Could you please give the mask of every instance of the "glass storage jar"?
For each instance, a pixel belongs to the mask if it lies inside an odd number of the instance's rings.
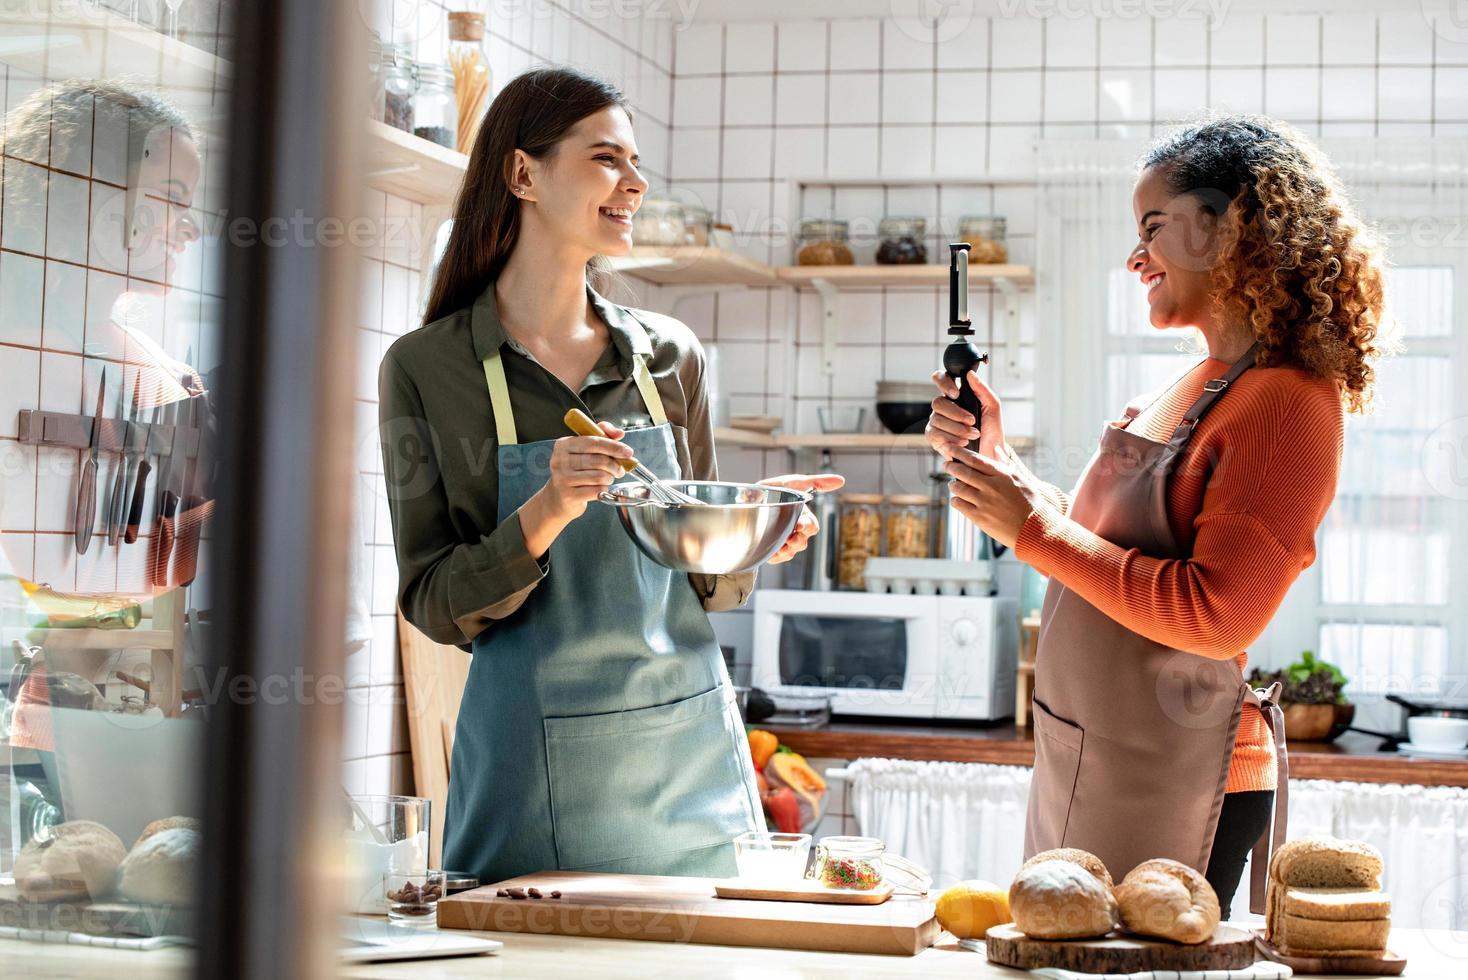
[[[410,134],[413,129],[413,98],[417,87],[416,74],[406,46],[388,43],[382,43],[382,63],[383,83],[385,91],[383,122]]]
[[[1006,237],[1006,218],[999,216],[965,216],[960,219],[959,230],[960,240],[968,242],[971,246],[969,260],[971,264],[1005,264],[1008,260]]]
[[[854,255],[849,245],[849,230],[847,221],[828,219],[808,219],[801,222],[797,246],[797,265],[854,265]]]
[[[479,125],[488,105],[492,79],[485,39],[485,14],[476,12],[455,11],[448,13],[449,37],[448,64],[453,73],[457,109],[456,124],[456,149],[466,155],[471,149]]]
[[[383,48],[380,34],[375,31],[369,31],[368,50],[368,68],[367,93],[369,118],[384,119],[385,103]]]
[[[850,493],[841,495],[838,535],[838,583],[840,587],[858,590],[865,589],[865,566],[867,558],[880,556],[882,495]]]
[[[929,535],[931,501],[927,495],[894,495],[887,498],[887,505],[884,521],[885,555],[894,558],[930,558]]]
[[[685,244],[687,232],[684,208],[679,202],[666,199],[646,198],[633,216],[633,239],[635,244],[655,246],[676,246]]]
[[[417,69],[418,87],[413,99],[413,135],[453,150],[457,144],[457,105],[454,95],[454,75],[450,68],[444,65],[418,64]]]
[[[709,235],[711,226],[709,213],[705,208],[685,204],[683,208],[685,221],[685,243],[694,246],[707,246],[709,242]]]
[[[926,230],[926,219],[913,217],[888,216],[881,220],[878,227],[879,243],[875,259],[878,264],[889,265],[925,264],[927,260],[927,250],[923,242]]]

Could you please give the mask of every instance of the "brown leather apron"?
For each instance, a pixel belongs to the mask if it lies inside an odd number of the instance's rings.
[[[1025,857],[1056,847],[1078,847],[1098,855],[1117,881],[1141,861],[1166,856],[1206,873],[1221,807],[1238,724],[1246,700],[1260,708],[1273,731],[1280,760],[1273,835],[1265,833],[1254,849],[1251,910],[1263,913],[1264,873],[1274,846],[1283,841],[1288,777],[1282,715],[1274,700],[1278,691],[1256,692],[1245,682],[1236,659],[1218,660],[1169,648],[1119,624],[1053,578],[1044,599],[1037,652],[1033,706],[1035,762],[1027,813]],[[1127,407],[1125,420],[1105,425],[1098,450],[1083,472],[1070,505],[1068,516],[1108,541],[1154,558],[1186,559],[1172,532],[1167,513],[1167,483],[1200,420],[1254,361],[1256,344],[1219,379],[1210,380],[1166,444],[1147,439],[1125,428],[1143,409],[1135,403]]]

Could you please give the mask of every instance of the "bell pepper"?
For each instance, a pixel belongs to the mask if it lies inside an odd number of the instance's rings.
[[[750,729],[747,735],[753,763],[756,770],[762,771],[769,759],[775,752],[778,746],[778,738],[772,733],[758,729]]]
[[[762,800],[767,815],[780,833],[798,833],[801,826],[801,818],[799,802],[793,790],[787,786],[773,789]]]

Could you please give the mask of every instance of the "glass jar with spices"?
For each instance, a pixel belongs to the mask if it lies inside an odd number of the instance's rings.
[[[456,99],[456,150],[466,154],[470,151],[480,122],[488,106],[491,78],[488,55],[485,45],[485,15],[477,12],[456,11],[448,13],[449,38],[448,63],[452,72]]]
[[[457,144],[457,106],[454,95],[454,75],[450,68],[444,65],[418,64],[417,69],[418,87],[413,100],[413,135],[453,150]]]
[[[900,558],[930,558],[929,543],[929,533],[931,501],[927,495],[894,495],[887,498],[887,506],[884,522],[885,553],[887,557]]]
[[[679,202],[667,199],[645,198],[633,217],[633,240],[636,245],[663,246],[676,246],[685,244],[687,232],[684,208]]]
[[[854,255],[849,245],[849,231],[847,221],[828,219],[808,219],[801,222],[797,246],[797,264],[802,265],[854,265]]]
[[[973,264],[1005,264],[1008,260],[1006,236],[1007,221],[1003,216],[965,216],[960,219],[959,230],[960,240],[968,242],[971,246],[969,261]]]
[[[838,536],[838,583],[841,587],[858,590],[865,589],[865,566],[868,558],[880,556],[881,542],[881,494],[841,494]]]
[[[406,46],[389,43],[382,43],[382,68],[384,91],[384,113],[382,119],[388,125],[409,133],[413,132],[413,98],[417,87],[416,74]]]
[[[923,242],[926,230],[926,219],[914,217],[889,216],[882,219],[878,227],[879,243],[875,259],[878,264],[889,265],[924,264],[927,260],[927,250]]]

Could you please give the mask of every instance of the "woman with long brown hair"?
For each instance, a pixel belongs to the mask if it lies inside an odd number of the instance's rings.
[[[1209,352],[1161,392],[1134,400],[1121,419],[1104,425],[1099,449],[1071,494],[1036,479],[1005,445],[1001,403],[974,374],[968,380],[982,403],[981,421],[956,407],[957,387],[942,374],[927,434],[954,477],[959,510],[1049,578],[1037,654],[1034,699],[1036,757],[1024,852],[1075,846],[1097,853],[1117,879],[1142,860],[1168,856],[1206,873],[1226,917],[1248,853],[1255,849],[1253,910],[1260,913],[1272,809],[1277,843],[1283,831],[1285,775],[1279,771],[1280,711],[1245,682],[1246,649],[1264,631],[1298,575],[1314,561],[1314,535],[1336,493],[1346,411],[1361,411],[1371,398],[1383,316],[1383,258],[1322,155],[1291,126],[1258,116],[1221,116],[1181,127],[1155,143],[1143,158],[1132,198],[1140,240],[1125,261],[1147,291],[1151,324],[1160,329],[1197,328]],[[963,448],[978,437],[979,453]]]
[[[397,340],[384,357],[380,377],[383,448],[405,616],[431,638],[474,651],[453,745],[443,861],[489,882],[546,868],[717,876],[733,874],[732,837],[765,824],[733,692],[707,613],[743,604],[756,574],[684,575],[656,565],[636,550],[609,507],[593,503],[633,456],[664,478],[717,479],[702,352],[690,329],[672,318],[612,304],[587,285],[587,270],[596,257],[630,252],[632,219],[646,191],[629,113],[620,93],[607,82],[556,66],[519,75],[496,97],[477,135],[422,327]],[[566,436],[562,417],[573,406],[600,420],[603,437]],[[789,560],[817,529],[808,513],[773,561]],[[798,489],[836,490],[840,476],[770,479]]]

